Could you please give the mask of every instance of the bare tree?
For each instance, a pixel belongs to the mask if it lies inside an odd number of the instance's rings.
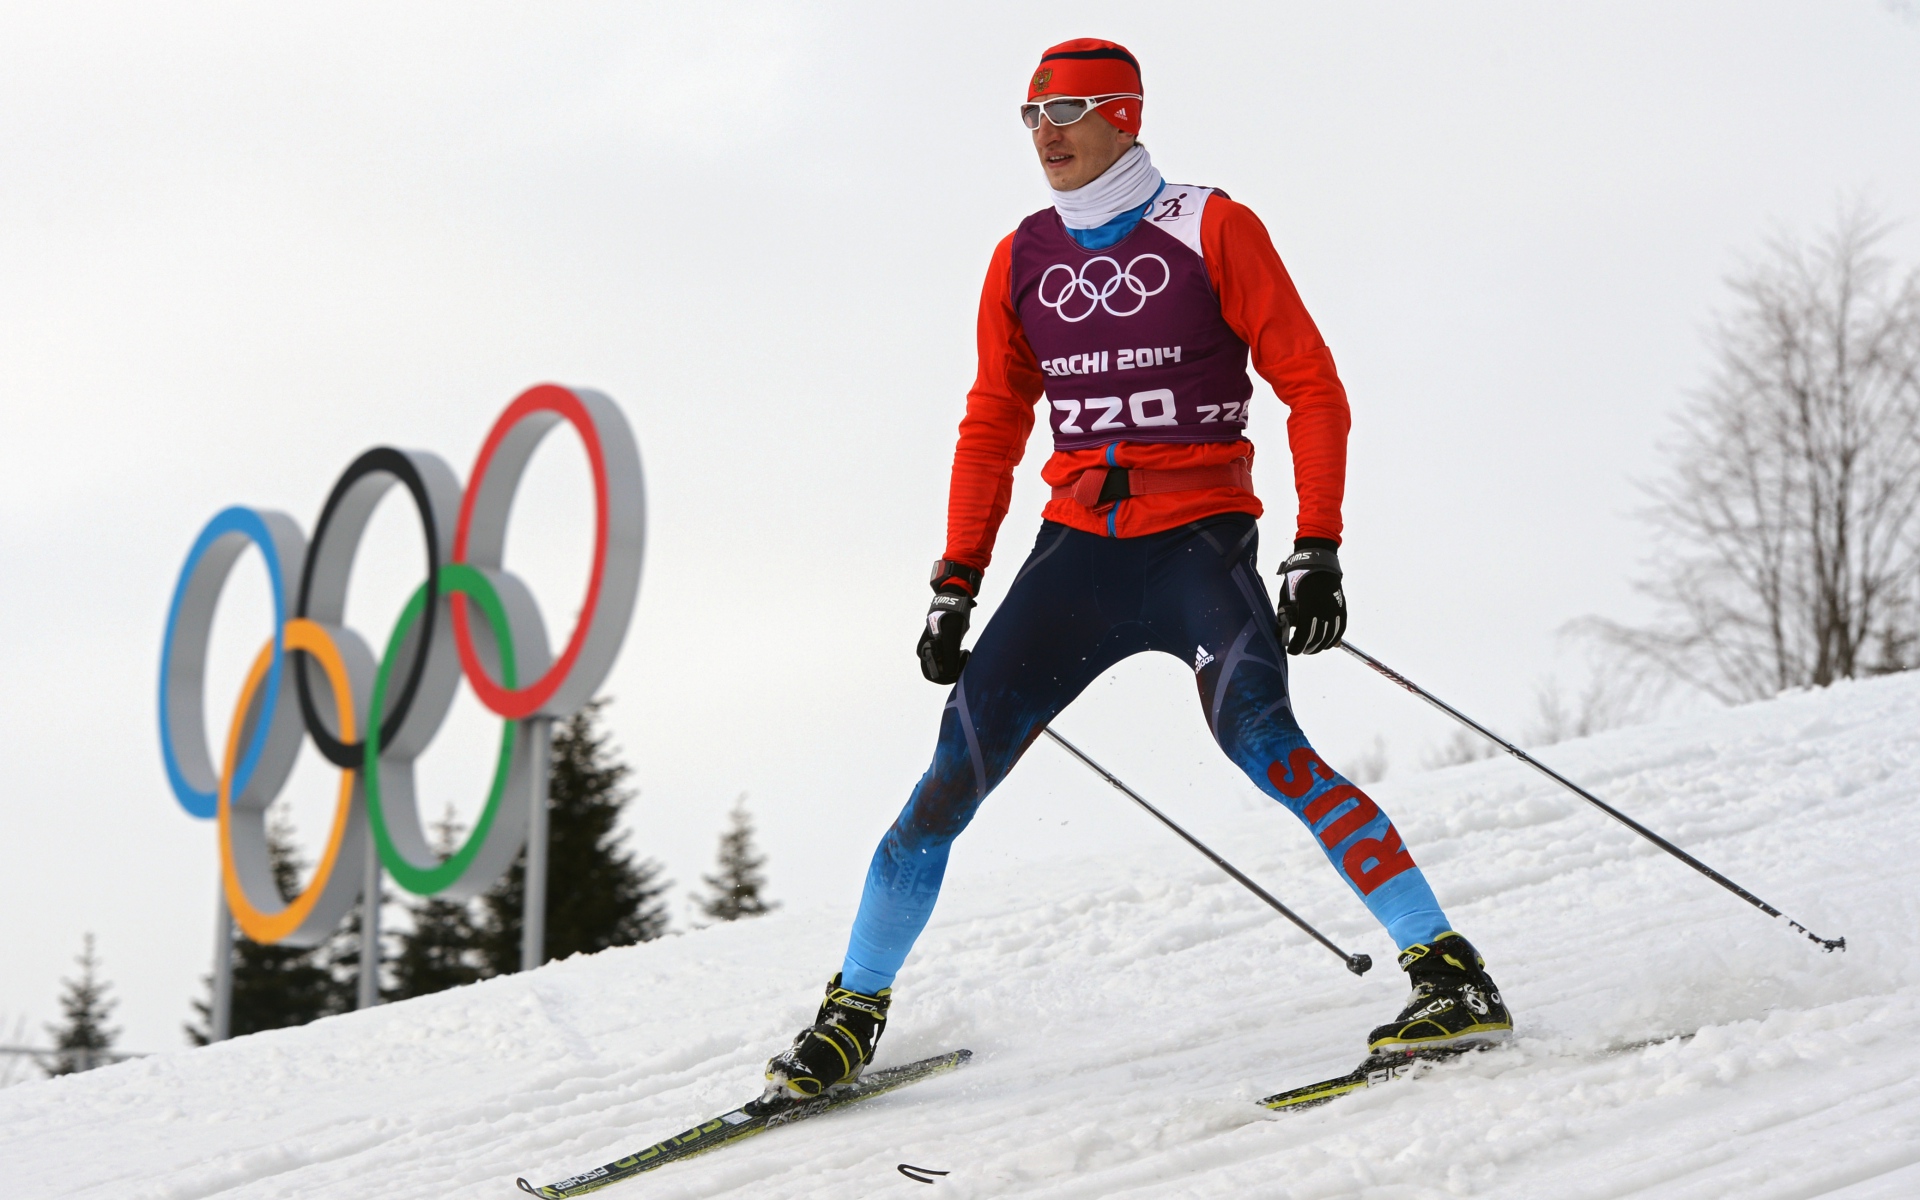
[[[1423,755],[1423,765],[1426,769],[1431,770],[1488,759],[1499,753],[1498,748],[1484,738],[1465,729],[1455,729],[1446,741],[1437,747],[1431,748]]]
[[[1350,781],[1359,784],[1368,784],[1380,781],[1387,775],[1390,765],[1389,750],[1383,735],[1376,734],[1368,748],[1354,759],[1350,768],[1342,772]]]
[[[1811,245],[1776,237],[1764,257],[1729,282],[1740,302],[1713,334],[1717,371],[1681,418],[1672,477],[1649,488],[1660,553],[1639,588],[1658,602],[1659,618],[1645,629],[1594,619],[1584,627],[1663,673],[1730,703],[1915,665],[1920,642],[1915,585],[1920,543],[1920,271],[1901,272],[1879,251],[1889,227],[1858,206]]]
[[[1595,661],[1585,683],[1576,691],[1569,689],[1558,676],[1550,675],[1536,682],[1534,697],[1535,707],[1532,722],[1524,732],[1525,746],[1546,746],[1649,720],[1657,706],[1644,692],[1648,689],[1635,673],[1608,670],[1604,664]]]

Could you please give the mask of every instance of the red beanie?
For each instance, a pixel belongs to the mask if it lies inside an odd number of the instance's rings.
[[[1116,43],[1099,39],[1084,38],[1063,42],[1045,51],[1029,83],[1029,101],[1041,94],[1076,96],[1143,93],[1138,62],[1128,50]],[[1141,100],[1127,99],[1104,103],[1096,111],[1118,129],[1138,135],[1141,127]]]

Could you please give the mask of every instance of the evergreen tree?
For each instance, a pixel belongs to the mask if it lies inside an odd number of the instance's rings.
[[[548,885],[544,949],[547,960],[650,940],[666,932],[668,919],[661,897],[671,885],[659,878],[660,866],[651,860],[636,861],[615,826],[622,810],[635,794],[620,786],[631,770],[616,760],[607,735],[597,726],[604,698],[584,706],[555,731],[550,757]],[[525,863],[524,852],[500,883],[481,898],[482,925],[478,945],[485,975],[507,974],[520,969]]]
[[[235,937],[231,1023],[231,1036],[304,1024],[337,1011],[334,980],[319,950],[256,943],[242,934]],[[297,894],[300,884],[301,863],[293,839],[293,829],[283,813],[275,813],[267,828],[268,849],[275,882],[282,896]],[[196,1045],[206,1045],[211,1039],[211,1000],[192,1002],[201,1023],[185,1027],[189,1040]],[[204,978],[211,992],[212,979]]]
[[[93,934],[85,934],[82,955],[76,960],[81,966],[80,978],[63,980],[65,991],[60,1001],[65,1020],[64,1024],[47,1028],[56,1041],[54,1063],[46,1069],[50,1077],[86,1071],[113,1061],[110,1050],[120,1030],[107,1028],[106,1021],[118,1002],[105,997],[110,985],[97,978],[98,961],[95,954]]]
[[[398,937],[399,949],[391,963],[394,985],[389,995],[396,1000],[429,994],[476,981],[482,976],[478,958],[478,935],[469,904],[429,896],[410,906],[412,929]],[[449,806],[441,822],[436,825],[436,851],[444,858],[457,849],[464,831]]]
[[[315,952],[316,959],[328,976],[325,1016],[354,1011],[359,1007],[359,969],[361,954],[362,925],[368,898],[363,894],[342,923],[333,931]],[[390,895],[384,888],[384,875],[380,901],[382,905],[381,940],[383,946],[389,939],[384,918]],[[383,979],[377,986],[382,997],[386,995]],[[388,956],[382,951],[382,968]]]
[[[765,914],[778,907],[778,903],[763,900],[765,857],[756,853],[753,841],[753,825],[746,809],[746,796],[742,794],[730,814],[730,829],[721,835],[718,856],[719,875],[702,877],[712,893],[708,898],[695,897],[696,903],[706,916],[726,922]]]

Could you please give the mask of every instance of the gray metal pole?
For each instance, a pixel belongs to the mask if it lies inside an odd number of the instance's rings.
[[[1311,937],[1342,959],[1352,974],[1361,975],[1372,967],[1370,956],[1363,954],[1348,954],[1301,917],[1130,788],[1123,782],[1050,727],[1042,731],[1058,745],[1156,818],[1228,874]]]
[[[1348,641],[1342,640],[1340,647],[1387,679],[1489,740],[1516,759],[1540,772],[1631,830],[1771,917],[1784,919],[1789,927],[1829,952],[1846,948],[1846,938],[1827,939],[1820,936],[1666,839],[1532,757],[1520,748],[1502,738]]]
[[[536,716],[527,719],[529,748],[532,755],[532,790],[527,840],[523,918],[522,970],[533,970],[543,963],[548,871],[548,819],[550,800],[550,756],[552,717]]]
[[[230,1039],[232,1014],[234,927],[222,885],[217,892],[216,934],[209,1034],[212,1043]]]
[[[368,825],[365,878],[362,899],[362,921],[357,1008],[366,1009],[379,1004],[379,982],[382,959],[380,918],[383,872],[372,830]]]

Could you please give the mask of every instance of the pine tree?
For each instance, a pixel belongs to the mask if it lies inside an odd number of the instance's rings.
[[[319,950],[256,943],[243,935],[235,936],[230,1036],[304,1024],[336,1011],[334,980]],[[292,828],[283,813],[276,813],[267,828],[268,849],[275,882],[282,896],[298,893],[302,866],[294,841]],[[211,1039],[211,1000],[192,1002],[200,1023],[186,1026],[187,1037],[194,1045],[206,1045]],[[211,976],[204,979],[211,992]]]
[[[85,934],[82,955],[76,960],[81,966],[80,978],[63,981],[65,990],[60,1003],[66,1022],[59,1026],[48,1026],[48,1032],[56,1039],[54,1063],[45,1069],[50,1076],[78,1073],[108,1064],[112,1059],[110,1050],[120,1031],[108,1028],[105,1023],[118,1002],[105,997],[110,985],[97,978],[98,961],[95,954],[93,934]]]
[[[730,829],[721,835],[718,855],[719,875],[702,877],[713,894],[708,898],[696,898],[696,903],[706,916],[723,921],[731,921],[765,914],[778,907],[778,903],[763,900],[761,892],[766,883],[762,871],[767,859],[756,853],[753,841],[753,825],[746,808],[746,796],[742,794],[730,814]]]
[[[666,932],[668,919],[661,897],[668,889],[656,862],[636,859],[623,845],[626,836],[615,828],[619,815],[634,794],[620,785],[631,769],[616,760],[607,735],[597,727],[604,699],[585,705],[556,731],[551,750],[547,908],[544,947],[546,960],[651,940]],[[526,859],[523,852],[500,883],[481,898],[482,926],[478,944],[485,974],[495,975],[519,970]]]
[[[364,893],[343,921],[315,951],[316,959],[328,976],[325,1016],[354,1011],[359,1007],[359,972],[362,932],[367,899]],[[385,910],[391,897],[384,886],[384,876],[380,899],[382,907],[381,940],[383,946],[392,936],[386,932]],[[386,991],[382,980],[379,994],[384,998]],[[382,968],[388,956],[382,951]]]
[[[430,994],[476,981],[482,976],[478,960],[478,936],[469,904],[429,896],[410,906],[412,928],[398,937],[399,949],[391,963],[394,985],[389,995],[395,1000]],[[458,848],[463,832],[450,805],[440,823],[435,826],[437,852],[444,858]]]

